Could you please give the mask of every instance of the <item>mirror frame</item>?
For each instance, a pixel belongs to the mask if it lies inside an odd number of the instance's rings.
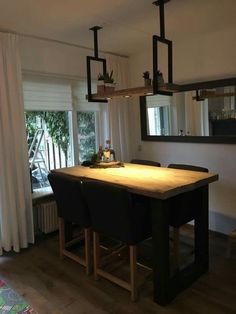
[[[236,144],[236,135],[234,136],[170,136],[166,136],[148,135],[147,130],[147,120],[146,101],[146,97],[149,97],[147,96],[140,96],[140,112],[141,134],[141,140],[144,141],[170,142],[175,142],[196,143],[210,143],[231,144]]]

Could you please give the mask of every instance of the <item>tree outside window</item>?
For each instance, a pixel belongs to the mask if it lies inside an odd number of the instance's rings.
[[[79,150],[79,161],[82,162],[86,160],[91,160],[92,155],[96,152],[96,113],[94,112],[80,111],[81,112],[77,112],[78,134]]]

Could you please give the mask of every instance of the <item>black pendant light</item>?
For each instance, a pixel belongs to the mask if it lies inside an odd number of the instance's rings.
[[[158,78],[159,65],[158,58],[158,48],[160,43],[167,45],[168,51],[168,82],[166,83],[172,84],[173,82],[173,60],[172,45],[172,41],[168,40],[165,36],[165,22],[164,5],[165,3],[171,1],[169,0],[159,0],[152,3],[156,6],[159,6],[159,10],[160,30],[160,36],[156,35],[153,35],[152,43],[153,49],[153,94],[173,95],[172,94],[172,92],[166,91],[160,91],[159,87],[160,84]]]
[[[221,86],[228,86],[235,85],[236,77],[211,81],[206,81],[180,85],[173,83],[173,56],[172,41],[165,37],[165,3],[170,2],[170,0],[157,0],[152,3],[159,8],[160,34],[152,36],[153,62],[153,84],[149,87],[133,88],[115,91],[112,95],[115,97],[127,97],[131,95],[139,95],[140,97],[144,97],[155,94],[172,95],[177,92],[191,91],[196,90],[196,101],[202,100],[201,91],[203,89],[215,88]],[[107,72],[106,59],[98,57],[98,30],[103,28],[99,26],[94,26],[89,30],[92,30],[94,34],[94,56],[87,56],[87,85],[88,91],[87,100],[90,102],[107,102],[106,95],[102,96],[97,94],[92,95],[91,72],[91,61],[94,61],[102,63],[102,71],[104,76]],[[163,81],[160,76],[158,47],[159,48],[160,44],[166,45],[168,50],[167,55],[167,80]]]
[[[89,29],[92,30],[94,33],[94,56],[87,56],[87,90],[88,88],[87,100],[90,102],[107,102],[107,100],[103,98],[101,99],[95,98],[97,99],[93,99],[92,94],[91,74],[91,61],[94,61],[102,63],[102,68],[103,74],[104,76],[107,71],[106,68],[106,59],[102,58],[99,58],[98,53],[98,30],[102,29],[102,27],[98,26],[93,26],[93,27]]]

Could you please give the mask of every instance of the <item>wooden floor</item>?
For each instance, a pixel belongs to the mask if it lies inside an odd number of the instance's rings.
[[[140,290],[140,295],[139,300],[135,303],[131,302],[129,293],[121,288],[103,279],[95,282],[92,276],[86,276],[85,272],[83,267],[68,259],[60,261],[58,251],[58,235],[56,234],[39,239],[36,244],[18,254],[8,254],[0,258],[0,278],[4,279],[8,284],[24,297],[27,302],[40,314],[70,314],[116,313],[121,314],[132,313],[136,314],[143,313],[148,314],[155,313],[164,314],[162,313],[201,314],[236,313],[236,247],[230,259],[225,259],[226,243],[226,237],[213,233],[210,236],[210,269],[209,273],[203,276],[189,288],[176,297],[176,299],[169,305],[165,307],[161,307],[152,301],[152,281],[150,277]]]

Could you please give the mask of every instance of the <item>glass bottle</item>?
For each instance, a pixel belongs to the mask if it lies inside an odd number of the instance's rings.
[[[100,145],[99,148],[97,156],[97,161],[99,162],[103,161],[104,157],[104,153],[102,145]]]
[[[107,162],[111,161],[110,160],[110,140],[106,140],[106,145],[103,153],[104,157],[104,160]]]
[[[111,142],[112,141],[108,140],[108,144],[107,142],[109,148],[110,154],[110,161],[116,161],[115,155],[115,151],[114,150],[111,146]]]

